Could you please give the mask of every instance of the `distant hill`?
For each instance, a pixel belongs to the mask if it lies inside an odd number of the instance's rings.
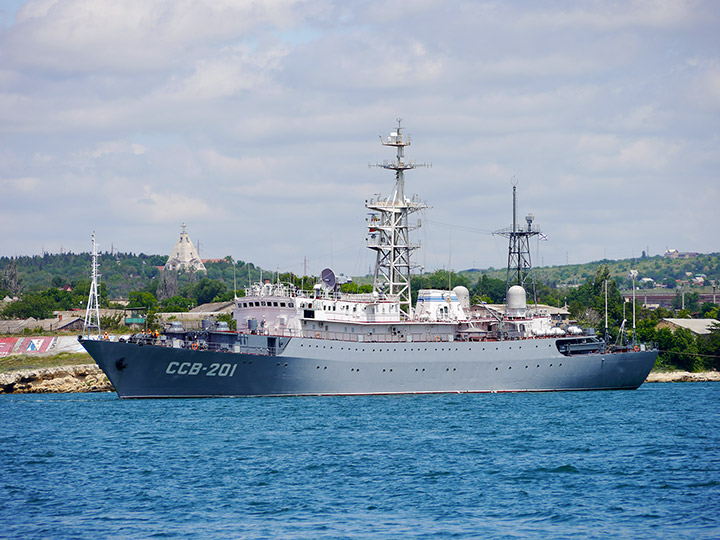
[[[678,258],[674,259],[660,256],[618,260],[601,260],[583,264],[542,267],[532,269],[537,282],[545,284],[553,288],[559,288],[583,284],[590,278],[595,276],[598,268],[607,265],[611,276],[615,278],[620,288],[632,289],[632,283],[627,274],[632,268],[639,272],[635,283],[640,287],[642,278],[650,278],[654,282],[670,287],[675,287],[678,281],[692,281],[695,276],[703,275],[706,285],[713,279],[720,285],[720,253],[700,254],[690,258]],[[474,282],[484,274],[490,277],[504,280],[506,276],[506,269],[489,268],[484,270],[478,269],[471,269],[459,272],[468,277]]]
[[[45,290],[51,287],[73,286],[90,280],[91,253],[65,253],[63,254],[46,254],[42,256],[0,257],[0,288],[3,288],[2,278],[13,266],[16,270],[23,291],[31,292]],[[129,292],[147,289],[150,284],[159,277],[160,269],[168,259],[168,255],[153,255],[125,253],[103,253],[98,256],[99,270],[102,284],[106,286],[110,298],[128,297]],[[239,288],[245,286],[250,279],[254,281],[259,279],[262,270],[252,264],[227,258],[206,263],[207,277],[220,280],[231,290],[235,277]],[[186,273],[182,281],[196,278]]]
[[[691,281],[695,276],[702,275],[707,285],[713,279],[720,285],[720,253],[699,254],[687,259],[674,259],[658,256],[619,260],[602,260],[584,264],[541,267],[533,270],[537,282],[553,288],[560,288],[582,284],[595,275],[599,267],[607,264],[611,276],[615,277],[620,288],[630,289],[632,284],[627,275],[630,269],[636,269],[638,273],[637,284],[642,287],[642,277],[654,280],[644,286],[649,286],[656,282],[674,288],[678,281]],[[0,257],[0,289],[2,285],[1,279],[12,265],[16,269],[23,291],[41,291],[53,286],[60,287],[90,280],[91,255],[87,253],[46,254],[42,256]],[[104,253],[99,255],[101,282],[107,287],[110,298],[128,297],[129,292],[147,289],[159,275],[161,266],[167,261],[167,255],[153,255],[126,253]],[[275,275],[249,263],[228,258],[206,262],[207,277],[220,280],[231,290],[235,278],[240,289],[250,281],[259,281],[261,274],[269,277]],[[470,269],[459,272],[473,284],[484,275],[505,281],[506,268],[489,269]],[[372,283],[371,275],[352,278],[357,284]],[[193,279],[188,274],[183,279]]]

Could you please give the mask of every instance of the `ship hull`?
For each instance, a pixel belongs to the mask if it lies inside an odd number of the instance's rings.
[[[658,351],[647,351],[567,356],[560,354],[553,338],[490,342],[451,342],[379,343],[348,342],[307,338],[291,338],[274,354],[252,354],[241,352],[217,352],[109,341],[80,340],[83,345],[113,384],[120,398],[270,396],[390,394],[550,391],[634,389],[642,384],[655,363]]]

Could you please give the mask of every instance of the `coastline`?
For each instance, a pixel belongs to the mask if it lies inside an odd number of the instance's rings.
[[[0,394],[43,393],[76,393],[99,392],[114,392],[113,386],[97,365],[91,364],[61,366],[46,368],[24,369],[0,373]],[[674,371],[670,372],[651,372],[644,383],[693,382],[720,382],[720,372],[715,371],[695,373],[683,371]]]
[[[114,387],[96,364],[83,364],[81,365],[59,366],[46,368],[24,369],[0,373],[0,394],[41,393],[76,393],[99,392],[114,392]]]
[[[720,382],[720,372],[717,371],[701,372],[696,373],[684,371],[671,371],[669,372],[651,372],[646,379],[644,383],[673,382]]]

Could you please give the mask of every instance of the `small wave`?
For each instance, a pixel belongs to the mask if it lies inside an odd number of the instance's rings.
[[[535,470],[534,472],[545,473],[580,473],[580,470],[573,466],[568,464],[565,464],[560,466],[552,468],[542,467]]]
[[[690,488],[694,488],[711,487],[720,486],[720,482],[716,481],[711,481],[707,482],[699,483],[694,483],[688,484],[687,488],[688,487]]]

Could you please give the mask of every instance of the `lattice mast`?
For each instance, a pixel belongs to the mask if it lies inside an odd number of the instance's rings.
[[[99,307],[98,294],[98,284],[100,276],[98,272],[97,251],[97,247],[95,239],[95,232],[92,233],[92,243],[91,282],[89,295],[83,327],[83,336],[88,339],[91,329],[97,329],[98,340],[101,332],[100,325]]]
[[[390,195],[385,198],[379,195],[365,203],[369,211],[368,224],[369,234],[367,240],[368,247],[376,252],[376,261],[373,287],[375,291],[381,294],[398,296],[401,313],[408,318],[412,317],[410,275],[412,270],[418,266],[411,263],[411,253],[420,246],[410,243],[409,232],[420,227],[420,220],[413,226],[409,225],[409,215],[429,207],[414,196],[409,200],[405,195],[405,171],[420,167],[428,167],[432,165],[405,161],[405,148],[411,144],[410,137],[404,135],[400,117],[397,118],[398,126],[387,138],[379,137],[383,146],[396,147],[396,160],[375,165],[395,172],[395,185]]]
[[[526,217],[527,229],[521,228],[517,219],[517,201],[516,184],[513,182],[513,221],[512,228],[496,231],[496,233],[509,239],[506,287],[506,291],[513,285],[521,285],[526,291],[530,285],[533,303],[537,304],[536,290],[532,270],[530,247],[530,239],[541,234],[540,230],[533,227],[534,215],[529,213]]]

